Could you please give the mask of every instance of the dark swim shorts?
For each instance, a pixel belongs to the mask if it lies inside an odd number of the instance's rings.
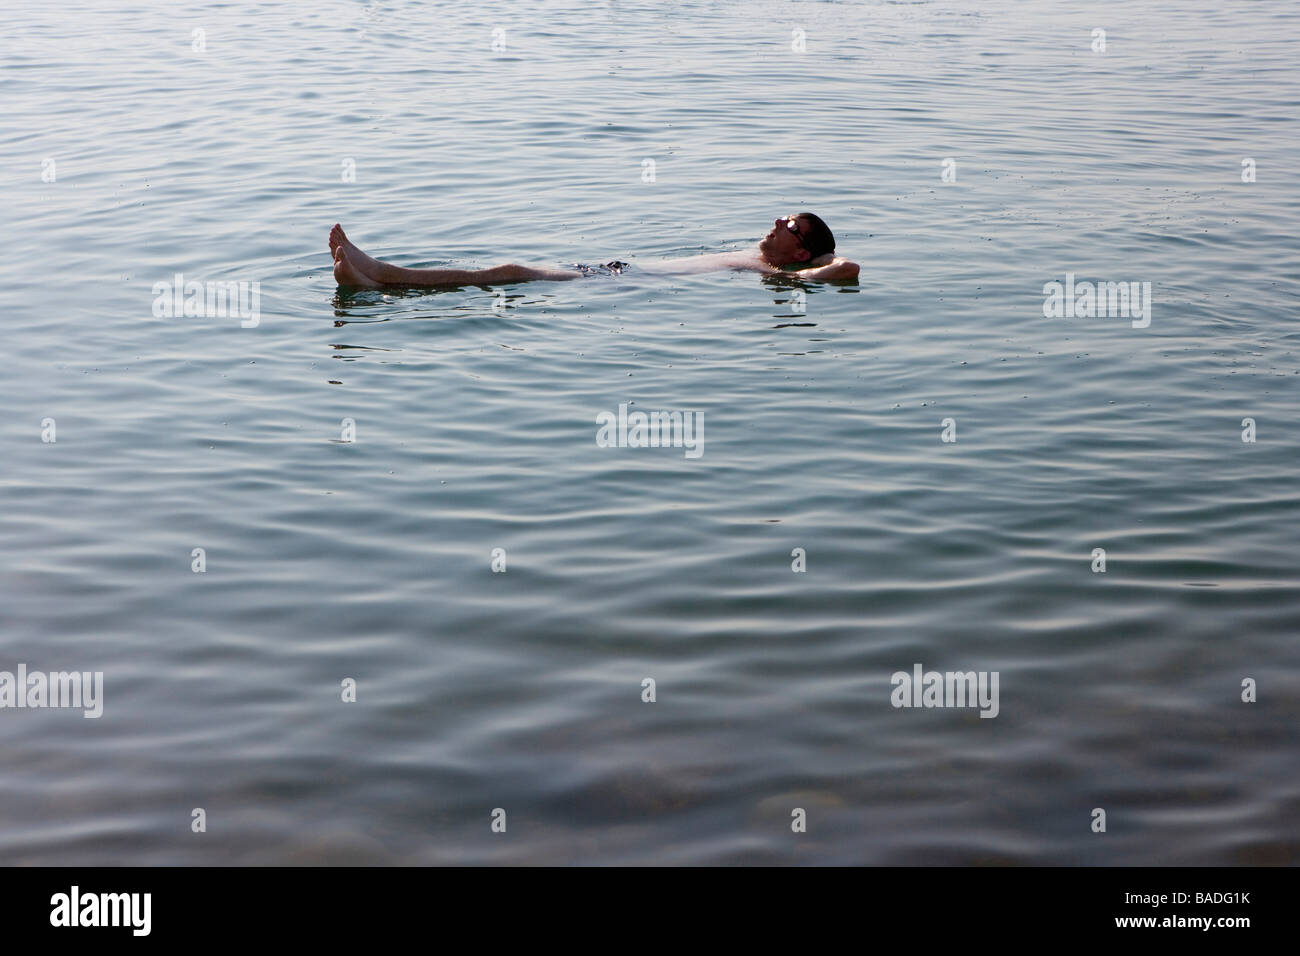
[[[578,263],[572,263],[567,265],[582,272],[584,276],[597,275],[617,275],[621,274],[629,269],[629,264],[615,260],[604,264],[595,266]]]

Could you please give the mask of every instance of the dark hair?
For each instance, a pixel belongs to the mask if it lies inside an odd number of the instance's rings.
[[[797,213],[797,218],[802,221],[800,242],[809,251],[811,260],[822,255],[835,252],[835,239],[831,231],[821,218],[810,212]]]

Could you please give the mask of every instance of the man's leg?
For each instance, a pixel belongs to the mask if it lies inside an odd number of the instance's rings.
[[[535,280],[567,280],[581,277],[581,273],[563,270],[541,269],[514,264],[508,264],[477,270],[447,269],[413,269],[396,266],[368,256],[347,239],[340,226],[336,224],[331,231],[329,242],[335,261],[335,278],[340,284],[368,288],[386,286],[448,286],[477,285]]]
[[[398,286],[483,285],[538,280],[567,280],[582,277],[580,272],[536,268],[512,263],[481,269],[470,270],[454,269],[414,269],[397,266],[380,261],[378,270],[373,275],[380,284]]]

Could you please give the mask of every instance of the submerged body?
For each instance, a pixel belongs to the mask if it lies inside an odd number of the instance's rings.
[[[854,280],[860,271],[857,264],[834,255],[834,238],[821,220],[807,212],[794,216],[777,218],[775,225],[753,250],[727,252],[636,264],[635,271],[660,275],[687,274],[718,271],[751,271],[766,275],[790,275],[813,280]],[[567,281],[605,270],[617,274],[627,269],[629,264],[615,261],[598,267],[575,264],[566,270],[509,263],[483,269],[410,269],[379,260],[364,253],[348,239],[337,223],[330,232],[329,243],[334,262],[334,274],[338,285],[361,288],[404,287],[438,287],[508,283],[533,280]]]
[[[659,274],[690,274],[719,271],[751,271],[769,275],[784,274],[788,271],[768,262],[755,250],[738,250],[728,252],[716,253],[673,259],[662,260],[637,266],[639,270]],[[796,271],[814,271],[810,269]]]

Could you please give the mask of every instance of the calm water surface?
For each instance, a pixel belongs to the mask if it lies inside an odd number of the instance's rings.
[[[104,717],[54,710],[0,710],[0,861],[9,864],[455,863],[1290,864],[1300,859],[1300,587],[1297,583],[1300,252],[1295,150],[1300,134],[1295,4],[936,2],[557,3],[45,4],[12,20],[0,49],[0,151],[8,251],[0,270],[8,332],[0,386],[0,669],[104,671]],[[858,285],[806,285],[743,274],[615,278],[404,294],[338,294],[324,241],[337,220],[365,250],[412,266],[637,261],[743,248],[796,209],[818,211],[862,270]],[[999,672],[1000,713],[891,707],[891,674],[924,668]],[[1044,318],[1042,285],[1070,272],[1082,280],[1151,282],[1153,320]],[[597,447],[595,417],[619,407],[703,412],[705,451]],[[260,321],[153,315],[154,283],[185,279],[260,282]],[[493,808],[508,812],[506,835],[489,831]],[[808,833],[790,832],[794,807],[808,812]],[[1258,703],[1240,701],[1243,678],[1258,682]]]

